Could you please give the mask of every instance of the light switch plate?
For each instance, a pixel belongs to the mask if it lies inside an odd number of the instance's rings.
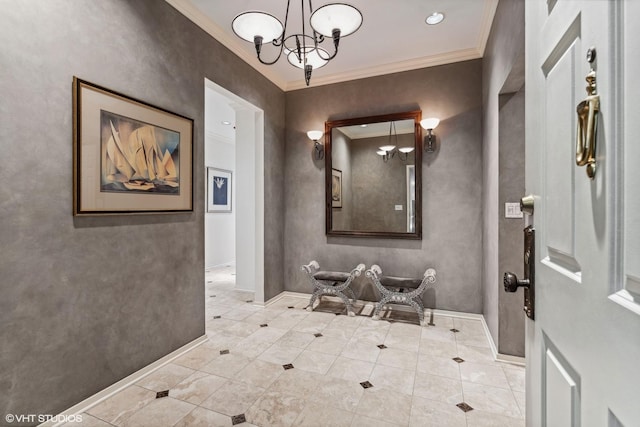
[[[505,203],[505,218],[523,218],[523,213],[520,209],[520,203],[518,202],[509,202]]]
[[[395,205],[395,210],[398,211],[402,211],[403,209],[403,205]]]

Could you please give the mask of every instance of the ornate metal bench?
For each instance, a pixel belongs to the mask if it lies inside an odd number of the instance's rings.
[[[385,305],[389,303],[409,305],[415,309],[418,315],[421,327],[425,325],[424,312],[424,307],[421,297],[429,284],[435,283],[436,279],[436,271],[432,268],[428,268],[421,279],[405,278],[399,277],[383,276],[381,268],[377,265],[374,265],[366,271],[366,276],[371,279],[375,286],[379,291],[381,295],[380,301],[376,305],[373,315],[373,320],[379,320],[380,312]]]
[[[349,316],[355,316],[352,304],[356,299],[354,294],[350,287],[351,282],[357,277],[361,275],[365,268],[365,264],[360,264],[349,273],[344,272],[324,271],[320,271],[319,265],[316,261],[312,261],[307,265],[303,265],[301,268],[309,277],[313,286],[315,289],[311,297],[310,302],[306,309],[312,312],[315,301],[325,295],[330,295],[339,297],[344,302]]]

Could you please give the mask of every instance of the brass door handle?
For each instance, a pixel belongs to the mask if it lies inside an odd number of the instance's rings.
[[[578,115],[576,137],[576,164],[579,166],[586,166],[586,171],[589,178],[594,179],[596,170],[596,161],[595,156],[597,132],[597,125],[600,102],[599,96],[596,92],[596,72],[592,69],[585,78],[588,84],[586,88],[588,96],[583,101],[579,103],[576,109]],[[591,58],[595,57],[595,50],[593,50],[593,55]]]

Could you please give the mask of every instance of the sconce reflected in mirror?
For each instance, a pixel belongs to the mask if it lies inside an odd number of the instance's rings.
[[[324,134],[324,132],[319,130],[312,130],[307,132],[307,135],[313,142],[314,140],[315,158],[316,160],[320,160],[324,158],[324,146],[318,141]]]
[[[423,129],[427,130],[427,134],[424,139],[424,148],[426,152],[434,152],[435,142],[435,135],[433,131],[438,125],[440,120],[437,118],[428,118],[421,120],[420,124]]]

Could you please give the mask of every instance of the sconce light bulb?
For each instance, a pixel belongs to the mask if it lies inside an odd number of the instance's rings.
[[[375,152],[379,155],[382,156],[386,155],[386,151],[380,150]]]
[[[387,145],[379,147],[381,151],[389,152],[395,149],[395,146],[393,145]]]
[[[307,136],[310,137],[308,138],[314,141],[318,141],[323,135],[324,134],[322,131],[318,130],[312,130],[307,132]]]
[[[431,130],[435,129],[438,125],[440,120],[437,118],[428,118],[421,120],[421,122],[420,123],[423,129]]]

